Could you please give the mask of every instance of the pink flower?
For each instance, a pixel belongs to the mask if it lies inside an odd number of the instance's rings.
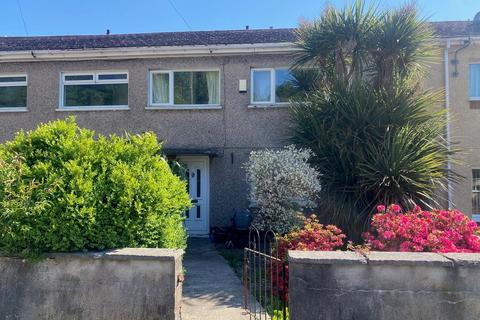
[[[399,213],[401,211],[401,207],[400,206],[396,204],[392,204],[391,207],[392,212],[397,213]]]
[[[387,210],[386,209],[384,205],[378,205],[376,209],[377,209],[377,212],[382,213],[383,213]]]
[[[394,233],[391,231],[386,231],[383,233],[383,237],[387,240],[388,240],[392,239],[394,237]]]
[[[443,210],[423,211],[417,205],[413,210],[402,213],[400,206],[394,204],[389,206],[387,212],[375,214],[372,218],[371,223],[370,230],[362,235],[366,244],[370,246],[373,250],[388,251],[414,251],[437,252],[480,252],[480,227],[461,212],[457,210]]]

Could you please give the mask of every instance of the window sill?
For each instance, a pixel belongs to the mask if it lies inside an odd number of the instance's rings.
[[[186,106],[184,105],[180,106],[170,105],[165,105],[163,106],[148,106],[144,109],[149,110],[205,110],[218,109],[222,109],[223,107],[224,106],[218,105],[190,105]]]
[[[256,109],[261,108],[259,109],[266,108],[285,108],[289,107],[290,104],[288,103],[275,103],[273,104],[252,104],[248,105],[248,108],[251,109]]]
[[[64,112],[67,111],[118,111],[122,111],[129,110],[131,109],[127,106],[92,106],[88,107],[61,107],[56,109],[56,111]]]
[[[469,103],[470,107],[470,109],[480,109],[480,100],[474,100],[470,99]]]
[[[4,108],[0,108],[0,113],[7,113],[24,112],[28,112],[28,109],[24,107],[8,107],[10,108],[5,107]]]

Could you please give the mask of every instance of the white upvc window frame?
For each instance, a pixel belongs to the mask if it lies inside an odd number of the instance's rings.
[[[471,183],[472,189],[471,187],[472,193],[472,197],[473,195],[473,194],[477,194],[480,193],[480,190],[474,190],[473,186],[474,184],[474,174],[473,176],[474,171],[480,171],[480,167],[473,167],[471,170],[472,174],[471,179],[472,177]],[[477,221],[475,222],[480,223],[480,214],[474,214],[473,209],[474,211],[473,203],[472,201],[472,220]]]
[[[190,110],[213,109],[222,109],[221,100],[222,82],[220,69],[216,68],[204,68],[200,69],[186,69],[164,70],[149,70],[148,91],[148,104],[146,109],[151,110],[159,110],[163,109],[170,110],[183,110],[181,109]],[[174,104],[174,74],[177,72],[211,72],[213,71],[218,72],[219,77],[218,78],[218,98],[219,104]],[[169,74],[169,101],[166,103],[153,103],[153,74]]]
[[[117,71],[102,70],[98,71],[62,72],[60,74],[59,103],[59,107],[56,111],[91,111],[114,110],[129,110],[129,105],[112,105],[104,106],[100,105],[94,106],[65,106],[64,103],[65,85],[77,85],[100,84],[129,84],[129,75],[128,71]],[[127,79],[114,79],[102,80],[98,78],[103,75],[116,75],[119,74],[125,74]],[[86,75],[92,75],[92,80],[65,80],[66,77],[71,76],[83,76]],[[129,98],[127,95],[127,101]]]
[[[0,87],[16,87],[23,86],[27,87],[27,91],[28,89],[28,75],[25,73],[11,73],[7,74],[0,74],[0,78],[15,77],[25,77],[25,81],[2,82],[0,82]],[[28,96],[24,107],[1,107],[0,109],[0,113],[3,112],[26,112],[28,111],[27,106],[28,100]]]
[[[250,103],[249,107],[254,108],[258,106],[263,107],[284,107],[289,105],[289,102],[276,102],[276,76],[277,70],[289,70],[289,67],[276,67],[274,68],[251,68],[250,77]],[[270,71],[270,101],[254,101],[254,71]]]
[[[476,62],[478,63],[469,63],[468,74],[468,91],[469,101],[480,101],[480,96],[471,96],[470,93],[470,86],[471,70],[471,66],[474,65],[480,65],[480,62]],[[480,216],[479,219],[480,221]]]

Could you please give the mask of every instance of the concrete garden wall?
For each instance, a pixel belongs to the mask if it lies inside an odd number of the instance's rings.
[[[364,255],[352,252],[311,252],[289,251],[289,307],[291,320],[375,320],[386,319],[391,320],[420,319],[451,320],[455,319],[470,320],[480,320],[480,254],[456,254],[372,252]]]
[[[32,262],[13,257],[0,257],[0,319],[20,319],[24,320],[37,319],[61,320],[92,319],[98,320],[109,319],[115,320],[156,319],[168,320],[180,319],[181,293],[182,286],[178,279],[182,271],[182,250],[154,249],[121,249],[98,253],[64,254],[54,254],[38,262]]]

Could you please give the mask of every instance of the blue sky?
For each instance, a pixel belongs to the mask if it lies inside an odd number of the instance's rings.
[[[327,3],[340,7],[344,6],[349,0],[198,0],[2,0],[2,8],[0,15],[0,35],[45,35],[68,34],[103,34],[107,28],[113,33],[125,33],[167,31],[242,29],[248,24],[251,28],[286,27],[295,27],[301,18],[311,19],[318,16]],[[417,4],[424,16],[429,16],[433,20],[471,20],[476,12],[480,11],[480,0],[417,0]],[[406,2],[397,0],[377,0],[381,7],[391,8]],[[25,28],[20,11],[22,11],[26,27]],[[172,7],[170,1],[177,10]]]

